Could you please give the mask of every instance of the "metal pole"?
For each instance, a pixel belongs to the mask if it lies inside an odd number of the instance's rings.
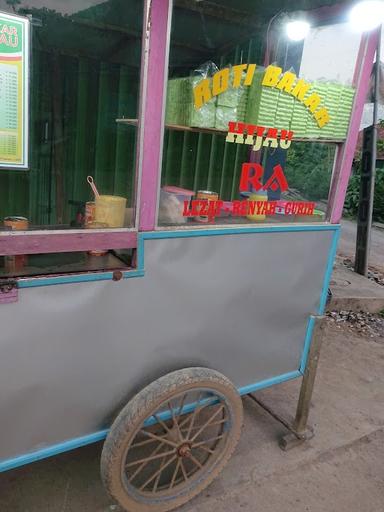
[[[378,30],[379,34],[376,55],[374,82],[373,115],[373,126],[364,130],[363,152],[361,178],[356,245],[355,262],[355,272],[367,276],[368,272],[369,254],[370,250],[374,196],[376,169],[377,145],[377,131],[378,113],[379,91],[380,58],[381,48],[381,25]]]

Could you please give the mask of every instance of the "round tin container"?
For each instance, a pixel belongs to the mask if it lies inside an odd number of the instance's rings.
[[[27,230],[29,226],[29,222],[27,218],[19,216],[9,216],[4,218],[4,226],[11,227],[13,231],[14,230]]]
[[[95,220],[95,214],[96,206],[95,202],[86,202],[85,207],[85,214],[84,225],[86,226],[90,223],[94,222]]]
[[[8,255],[4,257],[5,270],[9,273],[14,273],[20,271],[27,263],[28,259],[27,255]],[[27,218],[19,216],[9,216],[4,219],[4,225],[14,230],[27,230],[29,226],[29,222]]]
[[[99,222],[89,222],[86,226],[85,225],[86,229],[103,229],[108,228],[108,224]],[[87,252],[89,253],[87,254],[94,256],[103,256],[107,254],[109,250],[92,250]]]
[[[209,202],[212,201],[218,201],[219,197],[218,193],[210,191],[205,191],[201,190],[197,192],[196,197],[197,200],[205,200]],[[214,217],[204,216],[199,216],[194,218],[196,221],[206,223],[214,220]]]

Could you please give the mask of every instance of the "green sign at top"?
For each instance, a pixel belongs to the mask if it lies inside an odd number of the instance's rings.
[[[16,21],[10,21],[9,17],[5,18],[0,15],[0,54],[9,53],[14,53],[21,52],[22,50],[23,28],[23,24]]]

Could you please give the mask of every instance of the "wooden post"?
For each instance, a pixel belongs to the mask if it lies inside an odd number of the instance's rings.
[[[284,450],[288,450],[313,437],[313,430],[307,425],[310,406],[317,370],[325,323],[325,316],[316,316],[311,346],[309,352],[306,368],[304,373],[300,390],[300,394],[297,406],[295,418],[292,425],[292,432],[282,438],[280,442],[280,447]]]

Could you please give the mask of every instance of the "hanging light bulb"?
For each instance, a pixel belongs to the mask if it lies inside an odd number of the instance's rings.
[[[364,0],[353,7],[349,14],[349,22],[353,30],[358,31],[368,31],[377,27],[384,22],[384,2],[377,0]]]
[[[291,21],[286,24],[286,32],[289,39],[295,41],[300,41],[304,39],[308,35],[310,28],[310,24],[303,20],[298,20],[294,21]]]

